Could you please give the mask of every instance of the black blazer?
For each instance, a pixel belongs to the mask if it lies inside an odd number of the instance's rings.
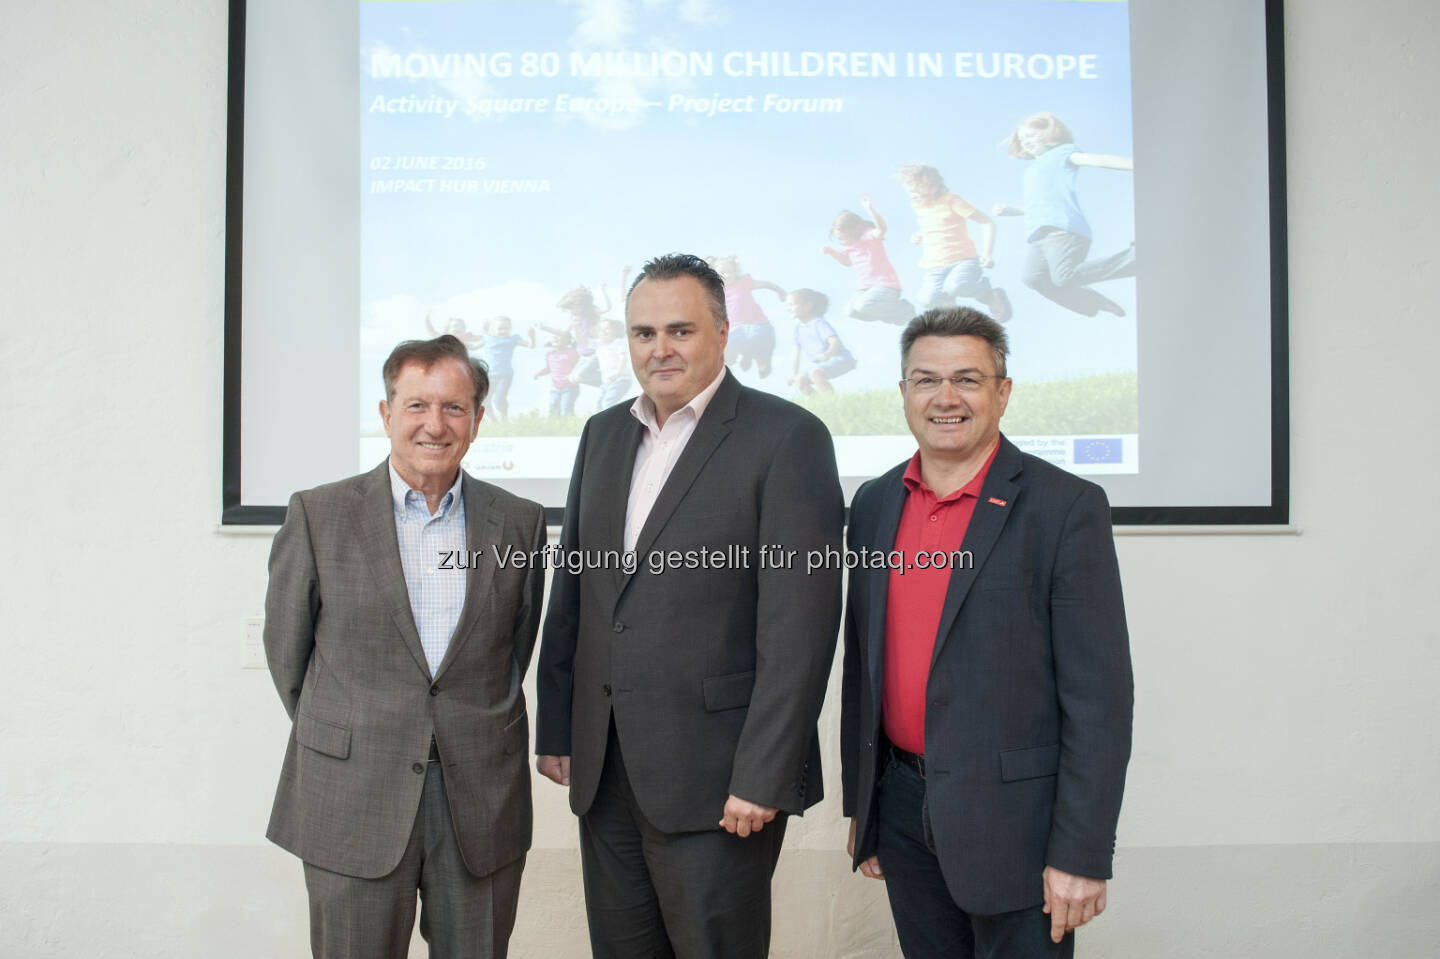
[[[537,754],[571,756],[571,807],[578,816],[588,811],[598,785],[612,713],[636,801],[652,824],[666,832],[715,829],[729,795],[797,814],[820,800],[823,791],[816,727],[840,624],[842,575],[839,562],[806,574],[807,552],[841,549],[843,506],[831,439],[820,420],[792,403],[743,386],[727,372],[664,486],[636,542],[637,570],[556,568],[537,667]],[[571,480],[560,547],[593,567],[609,552],[620,553],[631,477],[643,430],[625,402],[592,416],[584,428]],[[760,547],[770,545],[796,551],[792,565],[761,568]],[[720,568],[687,568],[701,550],[726,555]],[[667,567],[656,573],[650,560],[663,556]]]
[[[953,570],[942,612],[926,694],[925,740],[927,807],[941,869],[958,906],[979,915],[1028,908],[1044,900],[1041,875],[1045,865],[1092,878],[1109,878],[1131,738],[1133,687],[1126,626],[1108,504],[1101,488],[1018,450],[1002,436],[962,546],[973,554],[972,568]],[[844,812],[857,818],[856,864],[877,853],[876,788],[886,759],[880,711],[889,572],[858,568],[851,573],[846,616],[842,718]],[[851,506],[850,548],[891,551],[906,493],[903,463],[859,489]]]

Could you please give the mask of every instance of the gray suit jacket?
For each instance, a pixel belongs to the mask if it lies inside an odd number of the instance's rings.
[[[1016,449],[1002,437],[962,544],[973,555],[973,568],[953,570],[942,611],[926,692],[925,739],[927,811],[942,872],[958,905],[983,916],[1026,908],[1043,900],[1041,873],[1046,865],[1087,877],[1109,878],[1131,739],[1133,688],[1126,624],[1108,505],[1102,488]],[[889,571],[858,568],[851,575],[846,617],[842,717],[843,811],[857,817],[856,863],[876,854],[876,786],[886,760],[881,711]],[[859,489],[851,507],[850,543],[853,550],[892,550],[906,494],[903,463]]]
[[[555,571],[537,672],[537,753],[572,756],[570,805],[578,816],[588,811],[598,785],[612,712],[635,797],[648,819],[663,832],[715,829],[729,794],[796,814],[822,798],[822,781],[815,725],[824,696],[839,624],[841,571],[838,561],[807,575],[807,551],[839,550],[844,509],[830,436],[821,421],[794,404],[742,386],[727,373],[657,500],[636,542],[639,567],[631,576],[616,568]],[[584,429],[571,482],[560,546],[585,551],[587,559],[622,547],[629,486],[643,430],[624,403],[594,415]],[[759,548],[766,544],[797,551],[789,568],[760,568]],[[729,550],[724,568],[685,568],[698,550]],[[679,564],[657,573],[648,564],[658,550]],[[728,560],[747,548],[747,562]]]
[[[372,878],[391,872],[401,859],[417,815],[432,734],[441,754],[451,817],[465,865],[481,877],[528,851],[532,825],[526,708],[520,684],[534,648],[543,583],[536,567],[499,569],[491,549],[542,550],[546,538],[542,507],[467,476],[463,480],[467,550],[484,552],[464,575],[469,577],[462,614],[444,659],[432,681],[411,610],[399,553],[388,469],[385,463],[368,473],[294,495],[271,551],[264,639],[271,674],[293,726],[266,836],[313,865],[341,874]]]

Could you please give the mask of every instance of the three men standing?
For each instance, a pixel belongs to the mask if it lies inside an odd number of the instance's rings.
[[[264,640],[270,672],[293,725],[267,836],[302,859],[310,903],[312,949],[318,958],[405,957],[420,890],[421,931],[438,957],[503,959],[516,914],[519,885],[532,825],[527,717],[521,682],[534,648],[543,584],[539,569],[486,563],[445,564],[443,555],[542,550],[546,539],[542,507],[467,476],[459,466],[479,427],[487,385],[486,373],[456,337],[399,344],[384,365],[386,396],[379,409],[392,445],[388,461],[368,473],[294,495],[271,551]]]
[[[771,882],[787,821],[822,798],[816,726],[839,626],[841,562],[796,563],[787,556],[838,556],[843,507],[829,432],[806,410],[739,384],[722,363],[728,331],[722,279],[700,258],[675,254],[648,262],[626,300],[627,336],[642,396],[587,421],[570,482],[561,547],[552,587],[537,675],[537,769],[569,789],[579,837],[594,959],[759,959],[769,954]],[[904,558],[896,567],[856,565],[846,608],[841,751],[851,856],[864,874],[885,880],[905,956],[1071,956],[1075,928],[1103,911],[1130,742],[1133,679],[1108,505],[1100,488],[1019,451],[998,432],[1010,393],[1004,328],[971,309],[943,309],[917,316],[902,334],[902,399],[917,455],[861,488],[852,504],[850,549]],[[273,679],[294,725],[267,835],[304,860],[316,956],[404,957],[420,890],[422,932],[438,957],[504,957],[532,826],[522,679],[533,649],[542,586],[539,563],[470,562],[444,570],[443,555],[538,554],[546,542],[542,508],[464,475],[459,464],[478,430],[487,379],[456,338],[401,343],[384,366],[389,461],[367,474],[295,495],[271,553],[265,644]]]
[[[597,413],[585,426],[571,480],[560,547],[594,559],[634,551],[632,571],[616,568],[556,569],[537,670],[539,771],[570,788],[571,808],[577,814],[593,956],[599,959],[678,956],[746,959],[768,955],[771,881],[789,813],[799,813],[821,799],[821,772],[816,727],[840,621],[840,565],[807,573],[804,563],[761,563],[761,547],[839,552],[843,507],[830,435],[817,418],[787,401],[741,386],[723,365],[728,330],[722,279],[699,257],[675,254],[649,261],[628,294],[626,321],[632,361],[644,394],[637,401]],[[685,559],[714,551],[739,560],[697,568]]]
[[[1073,955],[1073,929],[1103,911],[1130,744],[1133,693],[1128,641],[1108,505],[1102,489],[1018,450],[998,432],[1012,386],[1006,375],[1007,338],[1001,325],[971,309],[932,310],[911,321],[901,339],[905,419],[920,448],[913,458],[861,487],[852,504],[848,543],[853,550],[897,552],[908,560],[901,569],[855,569],[850,581],[846,618],[842,719],[844,811],[851,817],[850,854],[865,875],[885,879],[902,949],[909,959],[961,956],[1029,957]],[[961,550],[961,558],[943,568],[925,568],[912,558]]]

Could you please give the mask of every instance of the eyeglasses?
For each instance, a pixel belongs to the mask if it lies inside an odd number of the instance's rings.
[[[973,373],[964,373],[949,377],[944,377],[924,375],[911,377],[900,381],[908,390],[918,395],[930,394],[938,391],[942,383],[948,381],[954,389],[960,392],[972,392],[981,388],[987,380],[1000,378],[992,375]]]

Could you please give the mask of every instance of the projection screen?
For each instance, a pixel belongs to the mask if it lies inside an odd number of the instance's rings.
[[[1288,523],[1283,127],[1279,3],[1239,0],[1194,4],[1108,0],[996,0],[808,5],[736,0],[447,0],[403,2],[236,0],[232,5],[223,523],[278,523],[291,492],[374,467],[389,449],[378,413],[382,361],[397,342],[452,331],[489,365],[495,385],[465,469],[545,504],[557,520],[584,416],[637,394],[625,352],[624,287],[648,257],[676,250],[707,256],[726,279],[731,327],[726,363],[741,382],[801,402],[827,422],[848,493],[914,452],[900,409],[898,337],[904,322],[926,306],[971,305],[1007,322],[1014,392],[1001,429],[1022,449],[1104,485],[1119,523]],[[848,357],[823,393],[800,388],[815,360],[803,345],[817,312]]]

